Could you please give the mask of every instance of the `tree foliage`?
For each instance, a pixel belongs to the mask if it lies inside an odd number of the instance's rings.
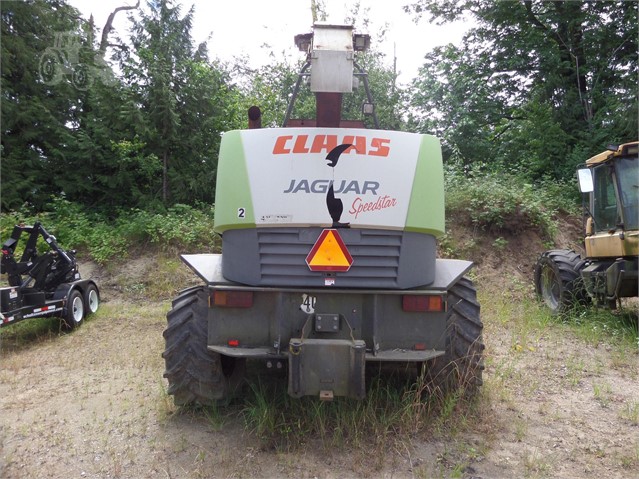
[[[450,45],[438,48],[425,58],[425,62],[413,84],[413,125],[421,131],[434,131],[446,139],[450,155],[463,163],[490,162],[496,166],[522,170],[533,179],[546,175],[561,179],[571,175],[575,165],[601,150],[608,144],[636,139],[638,111],[636,80],[638,75],[636,26],[638,2],[596,1],[557,1],[523,0],[504,2],[489,2],[481,0],[420,0],[409,8],[411,12],[435,22],[444,23],[471,17],[476,26],[467,33],[460,48]]]
[[[2,210],[17,209],[25,202],[42,211],[53,195],[114,216],[130,207],[162,212],[176,204],[213,203],[218,151],[222,132],[247,126],[246,112],[252,104],[261,107],[264,127],[281,126],[303,59],[293,61],[272,51],[269,64],[254,69],[242,58],[223,64],[204,44],[195,45],[191,33],[194,9],[185,10],[177,0],[150,0],[129,8],[129,32],[100,31],[63,0],[29,0],[0,3],[2,18]],[[372,33],[372,50],[356,54],[356,63],[366,71],[381,128],[434,133],[444,139],[445,157],[475,172],[477,167],[517,174],[535,182],[546,178],[567,179],[576,165],[611,143],[635,140],[638,128],[637,77],[637,2],[516,0],[495,2],[482,0],[415,0],[408,10],[413,17],[443,23],[469,18],[474,22],[460,46],[445,45],[428,54],[420,71],[409,89],[397,84],[397,73],[375,46],[385,42],[386,27],[370,29],[368,10],[356,2],[345,20],[359,31]],[[350,95],[344,95],[343,118],[359,119],[366,94],[363,84]],[[315,97],[303,83],[292,117],[315,118]],[[316,17],[326,17],[324,2],[313,3]],[[370,116],[365,125],[374,126]]]
[[[131,32],[127,39],[113,38],[115,32],[99,32],[92,20],[84,21],[77,11],[61,0],[27,0],[18,2],[2,2],[2,210],[14,209],[26,202],[37,209],[45,209],[52,196],[64,195],[67,199],[111,214],[121,207],[164,208],[176,203],[212,202],[214,198],[217,155],[221,132],[237,127],[238,91],[224,65],[210,60],[204,44],[195,48],[191,37],[192,7],[184,16],[174,0],[151,0],[130,16]],[[118,76],[114,74],[107,58],[109,51]]]
[[[217,93],[223,90],[224,76],[207,63],[205,47],[194,49],[191,32],[194,7],[181,17],[181,6],[170,0],[154,0],[148,2],[147,7],[133,23],[131,42],[134,48],[122,63],[126,80],[143,112],[144,128],[139,132],[148,149],[162,161],[162,179],[161,196],[163,203],[200,200],[212,201],[214,193],[215,158],[219,135],[223,124],[218,106],[224,102]]]
[[[0,57],[2,74],[2,122],[1,172],[2,180],[2,209],[15,208],[27,200],[40,207],[56,189],[50,170],[59,162],[64,162],[71,133],[67,125],[74,122],[76,113],[80,107],[80,101],[66,74],[62,81],[44,83],[41,73],[47,74],[46,61],[49,55],[53,62],[61,51],[55,44],[65,37],[56,36],[56,32],[72,32],[77,34],[78,42],[84,41],[78,11],[61,1],[49,1],[38,0],[26,2],[1,2],[2,36]],[[53,69],[52,74],[61,75],[63,71]]]

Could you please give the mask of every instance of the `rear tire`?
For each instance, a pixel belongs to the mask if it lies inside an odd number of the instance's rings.
[[[91,284],[86,289],[84,293],[84,303],[87,309],[86,314],[89,315],[94,314],[99,308],[99,304],[100,302],[98,289],[95,285]]]
[[[173,395],[175,404],[179,406],[208,406],[230,400],[238,388],[244,376],[245,360],[228,357],[212,352],[207,348],[208,332],[208,289],[204,287],[197,287],[182,292],[173,302],[173,306],[167,315],[167,327],[163,334],[166,346],[162,356],[165,360],[165,368],[164,376],[168,381],[168,394]]]
[[[552,250],[543,253],[538,260],[535,268],[534,277],[535,287],[537,295],[545,304],[554,315],[565,313],[579,303],[584,304],[589,300],[580,273],[584,262],[578,254],[571,250]]]
[[[72,330],[80,326],[85,316],[85,303],[82,294],[77,290],[73,290],[69,295],[66,307],[66,312],[62,318],[65,329]]]
[[[482,338],[483,323],[480,318],[480,306],[476,297],[476,290],[472,281],[463,276],[448,292],[448,299],[446,329],[446,349],[444,355],[438,357],[426,364],[426,376],[429,387],[435,390],[439,389],[445,394],[459,391],[464,395],[470,397],[475,395],[482,384],[483,360],[483,352],[485,348]]]

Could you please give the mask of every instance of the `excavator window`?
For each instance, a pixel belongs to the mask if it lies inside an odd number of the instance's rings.
[[[634,230],[639,229],[639,159],[636,156],[632,157],[626,157],[618,159],[616,166],[617,170],[616,172],[619,184],[620,199],[624,217],[624,228],[627,230]]]
[[[612,165],[608,164],[605,164],[595,167],[593,172],[594,176],[593,213],[596,232],[615,230],[621,221],[618,211]]]

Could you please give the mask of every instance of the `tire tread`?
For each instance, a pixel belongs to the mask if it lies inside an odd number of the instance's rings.
[[[482,338],[483,324],[480,318],[480,306],[476,296],[476,289],[470,279],[463,277],[448,291],[448,309],[446,329],[446,351],[444,355],[434,359],[428,366],[428,374],[432,387],[438,388],[446,392],[461,390],[467,395],[471,396],[475,395],[479,387],[483,384],[482,375],[484,367],[483,356],[484,344]]]
[[[180,406],[189,405],[208,406],[226,398],[228,394],[227,382],[223,374],[220,355],[207,350],[207,336],[208,306],[205,286],[184,291],[173,302],[173,307],[167,314],[167,327],[163,333],[166,345],[162,356],[165,360],[165,368],[164,377],[169,381],[168,394],[173,395],[175,404]]]

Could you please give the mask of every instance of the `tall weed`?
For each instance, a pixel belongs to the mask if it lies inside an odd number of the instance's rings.
[[[466,418],[466,413],[473,408],[476,401],[455,393],[446,394],[436,389],[421,376],[417,377],[403,373],[380,373],[367,377],[368,385],[366,398],[361,401],[338,396],[331,402],[320,401],[315,397],[292,398],[288,395],[283,382],[266,382],[258,378],[252,383],[243,405],[241,412],[246,428],[260,439],[266,447],[284,450],[294,450],[300,446],[300,438],[319,441],[317,445],[328,450],[346,448],[374,450],[375,459],[382,461],[386,452],[414,435],[424,433],[429,427],[432,433],[443,430],[442,423],[446,422],[446,431],[465,427],[457,418]]]

